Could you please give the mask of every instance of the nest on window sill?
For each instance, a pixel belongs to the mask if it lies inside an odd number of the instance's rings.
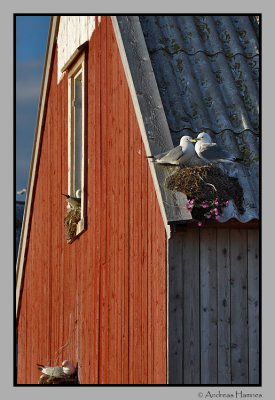
[[[185,193],[189,199],[194,198],[197,202],[201,202],[205,201],[212,202],[218,197],[221,203],[230,199],[233,200],[240,214],[244,214],[243,201],[243,190],[239,183],[238,178],[228,176],[218,168],[211,165],[206,165],[204,166],[194,166],[180,169],[166,179],[166,185],[168,189]]]
[[[71,243],[74,239],[76,236],[78,222],[80,221],[81,217],[81,212],[80,207],[76,207],[69,210],[68,211],[66,216],[64,220],[64,224],[66,236],[67,243]]]
[[[39,379],[38,382],[38,384],[47,385],[78,385],[79,383],[78,379],[77,374],[72,375],[59,378],[53,377],[48,375],[42,374]]]

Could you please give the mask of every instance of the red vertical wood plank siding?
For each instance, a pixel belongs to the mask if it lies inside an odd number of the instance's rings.
[[[127,83],[124,78],[123,71],[121,71],[121,79],[123,90],[122,95],[124,99],[125,105],[123,109],[123,119],[121,127],[124,140],[124,158],[123,163],[128,166],[128,174],[122,173],[122,183],[124,190],[124,197],[123,201],[124,205],[124,215],[123,213],[124,220],[123,229],[124,241],[123,245],[124,249],[123,260],[123,269],[122,292],[122,381],[129,383],[129,265],[130,233],[129,228],[130,224],[129,213],[130,196],[129,185],[129,167],[130,159],[129,146],[130,142],[129,137],[129,95]],[[120,71],[124,68],[120,65]]]
[[[61,128],[60,137],[61,141],[59,145],[60,145],[62,150],[59,153],[61,161],[62,179],[61,185],[62,193],[68,193],[68,179],[67,175],[68,163],[68,120],[67,116],[68,112],[68,102],[67,79],[67,73],[65,73],[65,76],[59,85],[62,85],[59,90],[61,98],[59,101],[62,102]],[[65,239],[64,238],[64,228],[63,224],[60,224],[60,229],[59,244],[60,242],[62,256],[61,261],[61,276],[62,282],[60,282],[60,294],[61,310],[60,323],[62,323],[62,345],[65,346],[70,339],[65,328],[66,324],[67,318],[65,311],[66,307],[65,300],[68,294],[67,293],[68,288],[66,284],[66,277],[68,273],[68,251],[67,246],[64,246]],[[66,210],[66,202],[61,200],[59,212],[62,213],[59,215],[65,216]],[[61,348],[60,353],[60,358],[67,353],[63,353]],[[64,350],[68,350],[69,344],[68,345]]]
[[[163,320],[162,316],[166,314],[166,268],[162,261],[166,253],[166,241],[160,230],[158,230],[157,222],[159,218],[159,208],[157,203],[154,203],[155,207],[154,234],[156,238],[156,242],[154,248],[156,263],[154,260],[152,271],[153,274],[152,279],[153,284],[152,293],[153,298],[152,302],[153,310],[153,325],[154,323],[153,335],[154,349],[153,347],[154,361],[154,373],[153,378],[155,383],[162,383],[163,378],[162,371],[166,370],[166,360],[161,356],[166,350],[166,320]]]
[[[100,127],[98,133],[101,137],[101,157],[102,161],[101,165],[102,177],[102,185],[100,189],[102,196],[102,202],[101,215],[102,219],[101,224],[101,236],[100,245],[101,257],[100,280],[100,315],[99,348],[99,383],[103,383],[108,381],[108,365],[104,360],[108,359],[108,348],[109,344],[108,337],[108,280],[109,258],[108,254],[109,246],[109,239],[107,226],[109,222],[109,204],[107,200],[107,192],[109,189],[107,178],[107,171],[110,167],[108,160],[108,145],[107,147],[108,129],[107,118],[108,114],[107,110],[109,105],[109,99],[107,95],[106,69],[107,67],[107,43],[103,39],[106,35],[106,18],[102,18],[100,26],[98,30],[100,37],[99,47],[101,48],[100,61],[100,85],[101,89],[100,98],[101,114]]]
[[[147,262],[148,268],[147,272],[148,290],[148,320],[147,318],[148,335],[147,339],[148,345],[148,356],[147,363],[148,379],[148,383],[151,384],[154,382],[153,375],[153,340],[153,336],[152,301],[152,290],[153,286],[152,277],[152,270],[154,259],[152,252],[154,245],[150,239],[154,233],[153,227],[154,215],[154,193],[150,189],[151,181],[151,177],[149,169],[147,173],[148,178],[147,182],[148,196],[148,218],[147,222],[148,228],[148,233],[147,237],[148,245],[148,251]]]
[[[68,126],[67,115],[68,105],[67,72],[57,85],[57,48],[55,51],[41,147],[25,270],[22,299],[18,327],[18,383],[36,383],[39,376],[35,363],[59,363],[66,358],[78,364],[79,383],[127,384],[166,383],[166,234],[135,113],[114,34],[110,17],[103,16],[100,23],[96,19],[96,28],[89,42],[87,62],[87,118],[86,157],[87,229],[70,246],[65,241],[64,222],[66,204],[61,194],[68,191]]]
[[[140,221],[141,229],[143,233],[140,238],[141,238],[141,299],[142,312],[141,319],[141,355],[142,359],[146,360],[142,365],[142,373],[141,378],[142,382],[148,383],[148,366],[147,362],[148,356],[148,284],[147,280],[148,262],[148,205],[148,187],[147,182],[148,176],[147,172],[148,168],[146,164],[142,162],[146,157],[145,149],[141,140],[140,146],[141,172],[141,184],[143,188],[140,192],[141,213],[141,217]]]
[[[116,154],[116,119],[115,119],[116,109],[115,109],[115,89],[114,86],[116,81],[116,69],[114,68],[114,55],[113,55],[112,38],[108,28],[106,33],[107,36],[107,70],[106,71],[107,80],[107,93],[106,94],[109,98],[108,111],[111,111],[107,113],[108,123],[107,123],[107,146],[109,151],[108,150],[109,168],[107,169],[107,174],[108,174],[108,195],[110,198],[110,216],[109,225],[108,224],[109,240],[107,244],[107,247],[109,242],[110,251],[109,251],[109,265],[108,265],[109,285],[108,285],[108,308],[109,308],[109,312],[108,311],[109,353],[108,353],[108,382],[116,383],[116,374],[117,374],[116,324],[116,314],[117,314],[116,303],[117,302],[117,291],[115,290],[115,274],[119,273],[116,271],[116,239],[117,239],[117,232],[116,229],[119,228],[116,225],[117,198],[119,187],[116,192],[117,182],[116,181],[116,168],[114,168],[115,158],[118,155]],[[116,329],[112,329],[113,326],[116,326]]]

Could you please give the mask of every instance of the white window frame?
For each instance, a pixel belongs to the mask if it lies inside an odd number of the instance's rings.
[[[86,128],[85,123],[85,106],[86,88],[85,65],[85,51],[83,53],[72,66],[72,67],[68,69],[68,194],[74,196],[73,190],[74,170],[73,172],[74,164],[74,151],[75,153],[74,140],[75,135],[74,106],[75,82],[78,76],[82,73],[82,128],[81,130],[82,140],[81,175],[81,219],[78,223],[77,228],[76,235],[78,235],[85,230],[85,214],[86,204],[85,197],[86,199],[85,184],[85,132]]]

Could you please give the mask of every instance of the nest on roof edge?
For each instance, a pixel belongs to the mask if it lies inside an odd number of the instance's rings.
[[[213,204],[217,199],[220,205],[224,204],[229,200],[233,200],[240,214],[244,214],[243,201],[243,190],[237,178],[228,176],[218,168],[211,165],[206,165],[202,166],[197,166],[182,168],[177,171],[166,179],[166,185],[169,190],[177,191],[185,193],[188,199],[193,199],[198,204]],[[191,207],[192,213],[192,217],[197,220],[205,219],[205,207]],[[224,207],[218,206],[219,212],[222,212]]]
[[[78,221],[79,222],[81,218],[81,212],[80,207],[74,207],[76,208],[69,209],[66,216],[64,220],[64,224],[67,242],[67,243],[71,243],[74,239],[76,237]]]

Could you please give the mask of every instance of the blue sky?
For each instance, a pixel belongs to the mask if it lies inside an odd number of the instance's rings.
[[[27,186],[35,128],[36,124],[37,112],[44,61],[47,43],[50,16],[17,16],[16,19],[16,117],[16,191],[21,189]],[[25,200],[25,195],[17,196],[16,200]]]

